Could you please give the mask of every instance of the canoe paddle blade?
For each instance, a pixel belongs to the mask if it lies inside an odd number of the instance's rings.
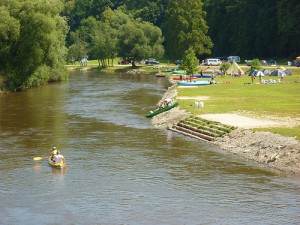
[[[40,157],[34,157],[33,160],[38,161],[44,158]]]

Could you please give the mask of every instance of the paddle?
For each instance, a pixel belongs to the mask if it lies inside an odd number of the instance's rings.
[[[44,159],[41,157],[34,157],[33,160],[38,161]]]

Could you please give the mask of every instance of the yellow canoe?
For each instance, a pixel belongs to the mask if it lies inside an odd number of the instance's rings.
[[[48,162],[50,166],[57,168],[64,168],[66,166],[65,162],[60,163],[56,163],[51,160],[51,156],[48,157]]]

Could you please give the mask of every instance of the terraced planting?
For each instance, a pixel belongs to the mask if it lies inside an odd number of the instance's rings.
[[[232,126],[231,126],[220,123],[219,122],[211,121],[195,116],[191,116],[179,122],[171,128],[170,129],[177,132],[193,137],[207,141],[211,141],[215,139],[217,137],[223,136],[225,134],[229,133],[233,130],[237,128]]]

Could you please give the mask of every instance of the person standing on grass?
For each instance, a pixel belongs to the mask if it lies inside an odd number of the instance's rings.
[[[251,75],[252,84],[253,84],[255,79],[255,76],[254,71]]]

